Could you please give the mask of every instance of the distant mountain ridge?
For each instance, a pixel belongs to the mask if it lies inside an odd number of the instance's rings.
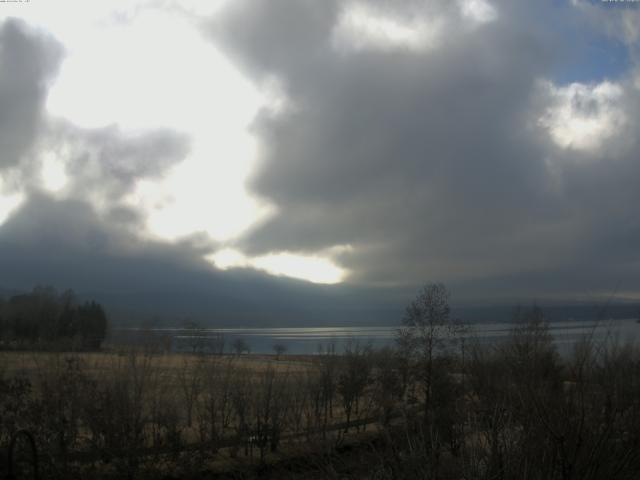
[[[196,289],[188,291],[172,290],[163,291],[141,290],[136,292],[76,291],[78,299],[82,301],[96,300],[104,305],[113,324],[117,326],[138,326],[152,324],[156,326],[181,326],[186,320],[195,321],[206,327],[382,326],[400,326],[407,301],[398,294],[381,295],[375,290],[318,286],[285,281],[279,288],[277,280],[256,288],[214,292]],[[568,303],[564,304],[556,302],[549,304],[538,302],[549,321],[555,321],[639,318],[640,308],[638,303],[627,301],[615,301],[608,304]],[[452,306],[451,318],[470,323],[496,323],[511,322],[517,303],[504,303],[494,305]],[[0,297],[6,298],[28,290],[0,287]]]

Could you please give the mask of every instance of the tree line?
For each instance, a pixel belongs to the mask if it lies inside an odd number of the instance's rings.
[[[73,290],[67,290],[59,294],[53,287],[37,286],[31,292],[14,295],[5,300],[0,297],[0,345],[5,348],[62,347],[70,347],[91,350],[99,349],[106,336],[108,328],[108,318],[102,306],[94,301],[79,302]]]

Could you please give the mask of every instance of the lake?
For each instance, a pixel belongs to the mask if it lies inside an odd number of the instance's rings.
[[[322,345],[325,350],[330,343],[336,345],[336,351],[341,352],[348,341],[356,340],[362,344],[371,343],[375,348],[393,344],[399,326],[387,326],[363,327],[299,327],[277,328],[221,328],[189,330],[183,328],[119,329],[121,335],[124,331],[131,338],[152,334],[159,338],[170,338],[173,351],[189,351],[199,342],[203,345],[224,345],[225,351],[231,351],[231,344],[239,338],[243,339],[249,347],[252,353],[273,353],[274,344],[283,344],[289,354],[317,354]],[[561,353],[568,351],[575,342],[586,335],[592,335],[597,339],[601,340],[609,336],[625,342],[640,339],[640,324],[634,319],[619,319],[598,322],[594,321],[578,321],[550,322],[550,330]],[[510,323],[480,323],[469,325],[469,331],[464,335],[469,338],[475,338],[484,343],[498,342],[506,337],[515,325]]]

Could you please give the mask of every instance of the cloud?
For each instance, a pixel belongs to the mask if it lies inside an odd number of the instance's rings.
[[[497,19],[498,15],[497,11],[491,3],[484,0],[460,0],[460,5],[463,15],[473,21],[481,24],[484,23],[491,22]]]
[[[21,205],[26,196],[22,188],[23,183],[35,170],[28,157],[33,152],[33,144],[46,121],[42,111],[49,84],[55,76],[63,55],[62,46],[49,36],[40,31],[28,27],[22,22],[13,18],[0,22],[0,226]]]
[[[17,198],[23,200],[33,190],[44,189],[70,198],[91,200],[95,206],[112,206],[133,190],[138,180],[158,177],[171,166],[180,161],[187,155],[190,145],[187,135],[169,129],[123,130],[116,126],[91,129],[82,129],[69,122],[52,116],[46,109],[47,96],[62,61],[62,46],[52,37],[17,20],[8,19],[3,22],[0,31],[0,167],[2,174],[0,181],[0,195],[5,205],[18,206]],[[9,214],[6,207],[4,218]]]
[[[544,20],[555,15],[559,25],[566,21],[586,35],[600,27],[576,20],[576,7],[556,9],[550,3],[491,0],[388,1],[240,0],[216,5],[212,19],[202,20],[195,2],[176,25],[163,8],[182,10],[176,2],[152,3],[154,8],[126,6],[70,54],[58,75],[63,50],[56,39],[12,19],[0,26],[0,223],[1,282],[27,287],[38,281],[120,293],[143,286],[149,291],[197,292],[203,310],[245,319],[260,312],[291,317],[314,310],[354,312],[357,302],[378,306],[428,280],[447,281],[459,298],[531,295],[575,295],[624,282],[625,291],[638,289],[640,225],[634,207],[640,201],[638,151],[640,94],[631,71],[613,78],[560,82],[556,74],[569,53],[583,59],[594,50],[571,43]],[[266,275],[256,270],[294,276],[305,269],[318,272],[317,280],[347,284],[317,287]],[[121,77],[112,85],[113,72],[137,71],[133,85]],[[633,49],[634,27],[622,27],[624,44]],[[107,62],[113,42],[130,47]],[[189,308],[189,301],[175,300],[172,311]],[[202,25],[210,45],[192,28]],[[148,301],[169,308],[169,299]],[[193,88],[186,91],[181,82],[191,79]],[[54,77],[60,82],[48,91]]]
[[[554,141],[561,147],[582,150],[589,150],[598,149],[609,140],[625,131],[626,117],[621,102],[623,98],[623,90],[619,85],[605,81],[599,84],[591,85],[575,83],[562,87],[558,87],[548,82],[542,85],[551,101],[551,105],[540,120],[541,125],[548,130]]]
[[[191,235],[203,233],[217,240],[225,240],[235,236],[268,212],[268,207],[248,195],[243,183],[254,162],[254,146],[247,128],[259,108],[269,106],[277,95],[257,90],[237,69],[198,29],[199,13],[206,13],[208,6],[175,2],[130,2],[126,4],[119,3],[113,16],[104,11],[100,24],[84,32],[82,38],[72,37],[72,48],[48,97],[47,106],[49,112],[75,126],[78,132],[72,134],[78,150],[87,152],[85,162],[75,162],[73,168],[93,169],[92,179],[106,174],[105,184],[133,188],[127,194],[127,203],[146,216],[145,228],[150,235],[172,241]],[[149,172],[131,171],[141,166],[161,170],[161,174]],[[133,185],[113,181],[123,176],[134,180]],[[89,182],[90,194],[95,195],[94,182]],[[100,148],[102,153],[91,153]]]
[[[261,270],[277,276],[283,275],[288,277],[302,279],[321,284],[336,284],[344,281],[347,275],[345,271],[326,258],[334,257],[336,251],[350,250],[348,246],[341,246],[337,248],[333,248],[328,252],[322,252],[317,256],[305,256],[295,255],[284,252],[251,258],[247,257],[237,250],[226,248],[217,251],[207,257],[215,266],[223,270],[241,267]]]
[[[57,72],[62,55],[62,47],[51,38],[41,32],[30,29],[18,20],[10,19],[0,23],[0,170],[6,175],[6,170],[19,164],[31,145],[43,120],[42,109],[46,97],[48,85]]]
[[[50,119],[46,128],[35,143],[35,151],[39,152],[39,160],[42,168],[41,179],[47,189],[47,181],[55,183],[56,176],[63,185],[59,188],[48,188],[55,191],[63,190],[66,196],[79,199],[91,199],[93,204],[98,207],[125,201],[127,196],[133,191],[139,181],[158,179],[173,166],[181,162],[189,154],[190,140],[187,135],[168,129],[136,130],[123,130],[116,125],[102,128],[90,129],[79,128],[66,121]]]
[[[61,112],[52,112],[44,105],[59,62],[57,41],[18,22],[6,21],[2,28],[2,61],[0,99],[3,125],[14,126],[20,149],[4,145],[3,170],[0,182],[0,287],[29,288],[38,283],[52,284],[60,288],[72,288],[108,300],[108,307],[132,309],[143,315],[161,312],[175,322],[177,317],[193,314],[204,320],[257,323],[268,319],[293,322],[313,318],[322,322],[323,313],[343,303],[333,291],[317,290],[305,282],[295,282],[246,268],[225,272],[215,268],[204,258],[219,246],[210,236],[189,228],[180,239],[160,239],[149,236],[150,213],[165,206],[147,202],[175,204],[174,193],[183,196],[194,189],[193,180],[199,181],[189,209],[177,213],[202,225],[207,223],[206,211],[224,209],[240,217],[232,207],[234,199],[227,194],[224,205],[207,205],[212,197],[197,194],[217,187],[224,179],[213,178],[204,166],[212,161],[211,150],[202,150],[193,158],[194,132],[167,127],[130,128],[126,121],[104,125],[79,125]],[[259,269],[288,274],[295,265],[286,271],[270,255],[257,260]],[[319,271],[318,275],[336,275],[339,269],[320,263],[302,267]],[[186,163],[190,159],[191,175],[173,174]],[[149,185],[158,195],[140,195],[140,185]],[[176,182],[180,183],[174,190],[161,188]],[[236,157],[223,160],[241,163],[245,159]],[[238,186],[218,189],[223,194]],[[295,263],[299,258],[284,259]]]
[[[179,273],[173,276],[170,272],[202,272],[213,271],[202,260],[202,255],[210,246],[202,247],[192,241],[172,244],[147,239],[140,235],[140,217],[134,211],[124,208],[112,209],[107,218],[85,201],[73,199],[59,199],[43,193],[34,193],[0,229],[0,249],[3,268],[0,281],[4,285],[26,287],[35,283],[50,283],[62,287],[66,285],[82,290],[104,290],[112,292],[177,287],[180,283]],[[153,273],[160,271],[165,274],[157,276]]]
[[[341,11],[339,18],[332,31],[332,41],[338,49],[353,50],[379,49],[386,50],[402,49],[421,50],[435,47],[441,39],[442,25],[439,18],[423,19],[419,21],[408,21],[388,15],[388,12],[381,11],[364,2],[360,3],[353,2],[347,4]]]
[[[88,203],[77,200],[62,200],[42,193],[31,196],[0,229],[0,287],[28,289],[37,284],[49,284],[61,289],[72,288],[82,295],[91,297],[106,303],[111,317],[120,322],[139,322],[153,316],[175,325],[186,317],[201,321],[230,326],[276,323],[280,325],[320,324],[339,322],[390,320],[388,291],[376,295],[347,288],[317,287],[307,283],[278,278],[246,268],[224,272],[213,268],[203,258],[211,246],[205,243],[201,245],[194,239],[172,244],[140,237],[135,211],[121,211],[107,221]]]
[[[275,77],[284,87],[291,109],[259,116],[254,127],[261,140],[261,166],[250,184],[256,193],[272,202],[279,213],[246,235],[240,247],[254,256],[281,251],[315,253],[341,244],[354,247],[333,258],[351,272],[350,282],[371,285],[413,285],[437,278],[460,286],[486,282],[495,297],[523,290],[529,277],[531,292],[541,288],[544,278],[563,277],[562,293],[580,293],[586,272],[608,274],[600,279],[603,289],[615,282],[616,267],[606,259],[616,242],[613,230],[637,228],[632,211],[638,195],[629,182],[637,167],[630,152],[637,146],[634,131],[639,113],[631,107],[638,99],[629,82],[565,86],[552,83],[561,33],[531,26],[530,21],[557,13],[550,6],[496,2],[481,8],[479,3],[434,2],[430,12],[416,10],[415,3],[367,2],[367,6],[389,18],[411,18],[410,26],[440,18],[444,40],[430,48],[354,48],[347,57],[335,49],[334,36],[342,11],[330,3],[280,2],[234,2],[222,30],[219,24],[212,25],[215,36],[258,82]],[[465,14],[482,28],[452,28]],[[614,197],[603,203],[602,194]]]
[[[572,5],[590,22],[593,27],[631,46],[637,46],[640,36],[640,9],[632,2],[593,2],[586,0],[572,0]]]

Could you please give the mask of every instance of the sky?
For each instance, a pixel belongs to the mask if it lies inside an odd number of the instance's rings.
[[[640,169],[638,128],[640,124],[640,4],[635,2],[474,0],[323,0],[81,0],[0,2],[0,288],[26,288],[42,283],[84,291],[127,295],[136,292],[184,293],[162,301],[178,311],[214,298],[273,320],[284,307],[292,316],[330,302],[352,313],[359,302],[388,306],[428,282],[444,282],[458,301],[511,301],[515,299],[587,299],[614,292],[625,298],[640,299]],[[183,300],[196,291],[200,300]]]

